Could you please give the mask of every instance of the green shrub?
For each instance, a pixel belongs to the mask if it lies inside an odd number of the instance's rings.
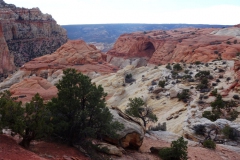
[[[240,52],[239,52],[235,54],[237,55],[235,56],[240,56]]]
[[[216,143],[214,141],[210,140],[204,140],[203,145],[205,148],[214,149],[214,151],[216,147]]]
[[[163,88],[164,88],[166,81],[159,81],[158,86],[162,87]]]
[[[132,74],[130,74],[132,73],[128,74],[124,77],[127,79],[131,79],[132,78]]]
[[[184,89],[183,91],[177,94],[177,98],[180,100],[178,101],[182,100],[184,102],[188,102],[186,101],[190,98],[190,94],[188,89]]]
[[[226,138],[233,140],[236,140],[236,136],[237,136],[235,132],[233,131],[235,130],[228,125],[226,125],[222,130],[222,132]]]
[[[193,127],[193,128],[195,132],[195,134],[199,135],[203,135],[204,136],[206,131],[205,126],[200,124]]]
[[[229,119],[228,117],[227,119],[231,121],[237,120],[235,119],[238,117],[239,113],[235,110],[234,110],[229,113],[230,115]]]
[[[215,112],[217,111],[213,112],[209,111],[204,111],[202,115],[202,117],[206,118],[212,121],[215,121],[220,118],[220,112]]]
[[[182,69],[181,65],[177,63],[177,64],[174,65],[173,68],[174,71],[181,71]]]
[[[166,67],[167,69],[172,70],[172,68],[169,62],[168,65]]]
[[[210,75],[210,71],[202,71],[198,72],[195,76],[195,78],[201,78],[199,79],[206,77],[208,77]]]
[[[219,95],[217,93],[217,89],[214,89],[211,93],[211,95],[215,96]]]
[[[188,142],[183,140],[185,139],[182,137],[181,136],[178,140],[174,141],[172,141],[170,149],[169,147],[165,147],[159,150],[159,154],[160,158],[162,158],[164,160],[187,160],[187,144]]]
[[[187,74],[189,73],[189,70],[185,70],[184,73]]]
[[[207,89],[208,87],[208,80],[205,76],[201,81],[201,83],[197,85],[197,87],[195,88],[200,89]]]
[[[195,64],[198,65],[202,63],[200,61],[196,61]]]
[[[157,131],[161,130],[162,131],[166,131],[167,129],[166,122],[161,123],[163,124],[159,123],[158,122],[157,126],[151,127],[148,129],[152,131]]]

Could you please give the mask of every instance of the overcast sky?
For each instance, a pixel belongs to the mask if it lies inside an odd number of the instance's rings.
[[[19,7],[31,8],[38,7],[42,12],[51,14],[58,24],[64,25],[69,24],[94,24],[117,23],[158,23],[156,24],[165,23],[177,23],[200,24],[221,24],[232,25],[240,23],[240,0],[5,0],[6,3],[12,3]]]

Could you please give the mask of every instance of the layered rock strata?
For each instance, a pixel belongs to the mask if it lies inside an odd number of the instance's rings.
[[[0,74],[5,73],[9,71],[13,71],[16,65],[18,67],[29,61],[34,58],[47,54],[51,53],[55,51],[63,44],[67,41],[67,37],[66,30],[59,26],[50,14],[44,14],[37,8],[28,9],[24,8],[19,8],[12,4],[7,4],[2,0],[0,0],[0,35],[1,43],[0,56],[1,60],[0,67]]]
[[[128,34],[124,34],[120,36],[114,45],[113,49],[107,52],[108,56],[107,61],[117,66],[120,66],[119,61],[126,63],[122,68],[127,65],[132,64],[139,58],[144,59],[149,63],[157,64],[164,64],[176,62],[184,62],[189,63],[197,61],[206,62],[216,59],[230,59],[236,56],[236,53],[240,52],[240,40],[239,38],[240,28],[236,27],[231,27],[233,28],[215,29],[211,28],[207,29],[199,29],[193,28],[183,29],[179,29],[167,31],[161,31],[139,32]],[[146,65],[146,63],[142,64],[133,64],[136,66],[141,66]]]
[[[19,100],[26,102],[30,101],[32,97],[35,93],[39,93],[46,100],[50,99],[57,94],[57,89],[53,86],[63,77],[63,70],[67,68],[74,68],[79,71],[87,75],[92,78],[109,73],[112,73],[118,70],[118,68],[114,66],[109,64],[105,61],[106,55],[99,50],[97,50],[95,46],[86,44],[83,40],[77,40],[75,41],[69,41],[65,44],[60,47],[56,52],[43,56],[36,58],[25,64],[15,73],[11,75],[0,84],[0,90],[10,89],[10,90],[14,97],[19,97]]]

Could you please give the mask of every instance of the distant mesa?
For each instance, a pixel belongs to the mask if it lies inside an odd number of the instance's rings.
[[[16,7],[15,5],[6,3],[2,0],[0,0],[0,63],[0,74],[5,74],[14,71],[16,68],[21,66],[32,59],[43,55],[51,53],[57,50],[62,44],[66,43],[67,39],[67,34],[65,29],[58,25],[51,15],[47,14],[43,14],[38,8],[34,8],[30,9]]]

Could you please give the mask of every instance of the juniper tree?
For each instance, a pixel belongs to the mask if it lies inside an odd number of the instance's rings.
[[[21,102],[16,102],[14,98],[11,98],[11,95],[9,91],[8,91],[1,94],[0,103],[1,124],[1,128],[7,128],[11,129],[14,133],[21,135],[23,138],[21,142],[20,143],[23,147],[28,148],[30,144],[31,141],[37,139],[44,137],[49,133],[51,132],[51,126],[48,124],[49,120],[49,112],[44,104],[42,99],[39,94],[36,94],[28,104],[27,102],[25,107],[22,107],[22,106]]]
[[[157,118],[155,114],[154,115],[151,107],[147,107],[144,102],[140,97],[132,99],[130,97],[129,101],[130,101],[127,105],[128,108],[125,111],[125,113],[131,116],[139,118],[143,121],[145,128],[146,126],[146,125],[149,121],[156,122],[157,122]]]
[[[100,138],[105,135],[111,137],[116,135],[116,131],[122,128],[122,125],[116,121],[113,121],[113,117],[109,110],[106,106],[105,100],[106,94],[101,86],[97,86],[91,83],[91,79],[89,77],[77,72],[75,69],[67,69],[62,73],[65,73],[63,77],[56,86],[58,90],[57,97],[52,99],[48,104],[51,111],[53,117],[52,122],[54,126],[54,133],[57,137],[61,137],[61,139],[72,144],[80,141],[88,137],[96,137]]]

